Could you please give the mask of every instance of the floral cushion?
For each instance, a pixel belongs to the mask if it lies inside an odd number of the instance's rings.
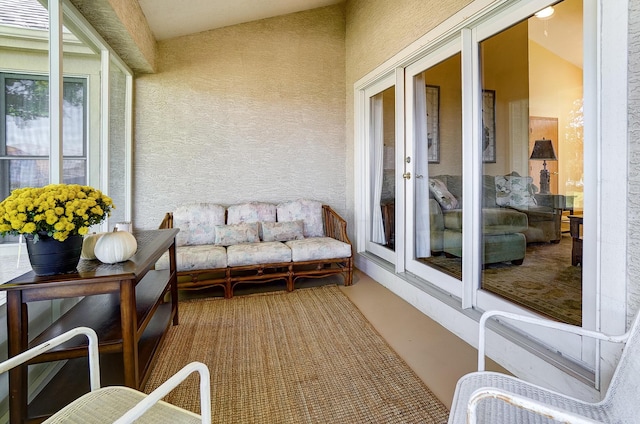
[[[182,246],[176,249],[177,272],[205,269],[227,268],[227,258],[226,249],[220,246],[202,245],[196,246]],[[157,270],[169,269],[169,255],[166,251],[157,262],[156,267]]]
[[[259,242],[258,227],[258,223],[246,223],[231,225],[219,225],[215,226],[215,239],[214,244],[221,246],[228,246],[243,243],[250,243]]]
[[[234,225],[232,224],[259,222],[276,222],[276,205],[274,204],[259,202],[251,202],[236,205],[232,205],[227,208],[227,224]]]
[[[298,221],[280,222],[262,222],[262,240],[267,242],[272,241],[280,241],[299,240],[304,238],[303,231],[303,221],[297,220]]]
[[[260,242],[258,243],[247,243],[234,245],[227,247],[227,262],[230,267],[262,264],[285,263],[291,261],[291,250],[281,242]]]
[[[315,237],[311,238],[306,238],[302,240],[292,240],[285,243],[291,250],[291,257],[294,262],[313,260],[330,259],[334,259],[351,257],[351,245],[328,237]]]
[[[300,200],[285,202],[277,205],[277,218],[278,222],[283,222],[303,220],[303,233],[304,237],[319,237],[324,236],[324,231],[322,213],[322,203],[317,201],[301,199]]]
[[[441,180],[433,178],[429,178],[429,188],[431,193],[435,199],[440,205],[444,210],[450,210],[459,208],[459,204],[457,199],[448,190],[445,184]]]
[[[225,207],[220,205],[208,203],[194,203],[181,206],[175,209],[173,213],[173,227],[181,229],[176,238],[176,242],[177,246],[192,245],[200,245],[213,244],[215,239],[215,234],[214,227],[217,225],[225,225]]]
[[[495,176],[496,200],[496,204],[500,206],[507,207],[526,208],[537,205],[535,200],[531,177],[507,176]]]

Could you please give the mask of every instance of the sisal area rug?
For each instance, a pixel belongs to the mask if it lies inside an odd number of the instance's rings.
[[[180,303],[180,324],[169,330],[145,389],[148,393],[166,380],[188,362],[200,361],[208,365],[211,375],[213,423],[447,423],[448,410],[386,343],[359,311],[336,285],[297,289],[293,292],[279,292],[239,296],[229,299],[192,300]],[[199,413],[198,376],[192,376],[166,398],[168,402]]]

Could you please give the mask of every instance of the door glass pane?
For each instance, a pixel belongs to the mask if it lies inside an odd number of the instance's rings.
[[[48,184],[48,158],[50,149],[49,138],[49,85],[47,76],[16,76],[4,73],[4,96],[3,100],[6,112],[4,117],[5,135],[3,142],[3,155],[11,168],[8,177],[2,185],[3,199],[16,187],[41,186]],[[86,154],[85,134],[86,82],[81,79],[65,78],[63,85],[63,157],[77,157],[77,160],[65,160],[63,167],[63,178],[65,182],[74,181],[79,184],[86,184],[85,160]],[[34,160],[35,156],[43,159]]]
[[[573,238],[568,223],[581,221],[583,156],[582,115],[583,78],[582,67],[582,0],[566,0],[553,6],[553,15],[543,18],[533,16],[483,41],[480,45],[482,88],[482,177],[482,288],[516,303],[563,322],[581,325],[582,310],[581,241],[578,231]]]
[[[370,240],[374,243],[390,250],[395,250],[395,129],[395,87],[391,87],[370,98],[370,143],[371,207]]]
[[[425,263],[460,280],[462,276],[462,216],[463,212],[462,197],[463,180],[462,165],[462,102],[461,79],[461,55],[458,53],[428,69],[414,78],[416,90],[415,97],[416,158],[414,187],[415,191],[415,215],[414,230],[416,235],[414,250],[416,258]]]

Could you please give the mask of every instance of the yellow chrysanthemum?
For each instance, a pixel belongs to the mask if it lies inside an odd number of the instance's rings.
[[[35,234],[39,232],[49,233],[56,239],[62,241],[72,235],[83,235],[89,233],[89,227],[99,223],[109,216],[111,211],[114,207],[111,199],[100,191],[89,186],[72,184],[51,184],[44,187],[34,187],[16,189],[5,199],[0,204],[0,235]]]
[[[36,227],[35,223],[30,222],[26,224],[23,227],[21,231],[28,234],[35,232],[36,228]]]

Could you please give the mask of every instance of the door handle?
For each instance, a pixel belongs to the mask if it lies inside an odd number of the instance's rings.
[[[402,174],[403,178],[407,180],[411,178],[411,174],[410,172],[406,172]]]

